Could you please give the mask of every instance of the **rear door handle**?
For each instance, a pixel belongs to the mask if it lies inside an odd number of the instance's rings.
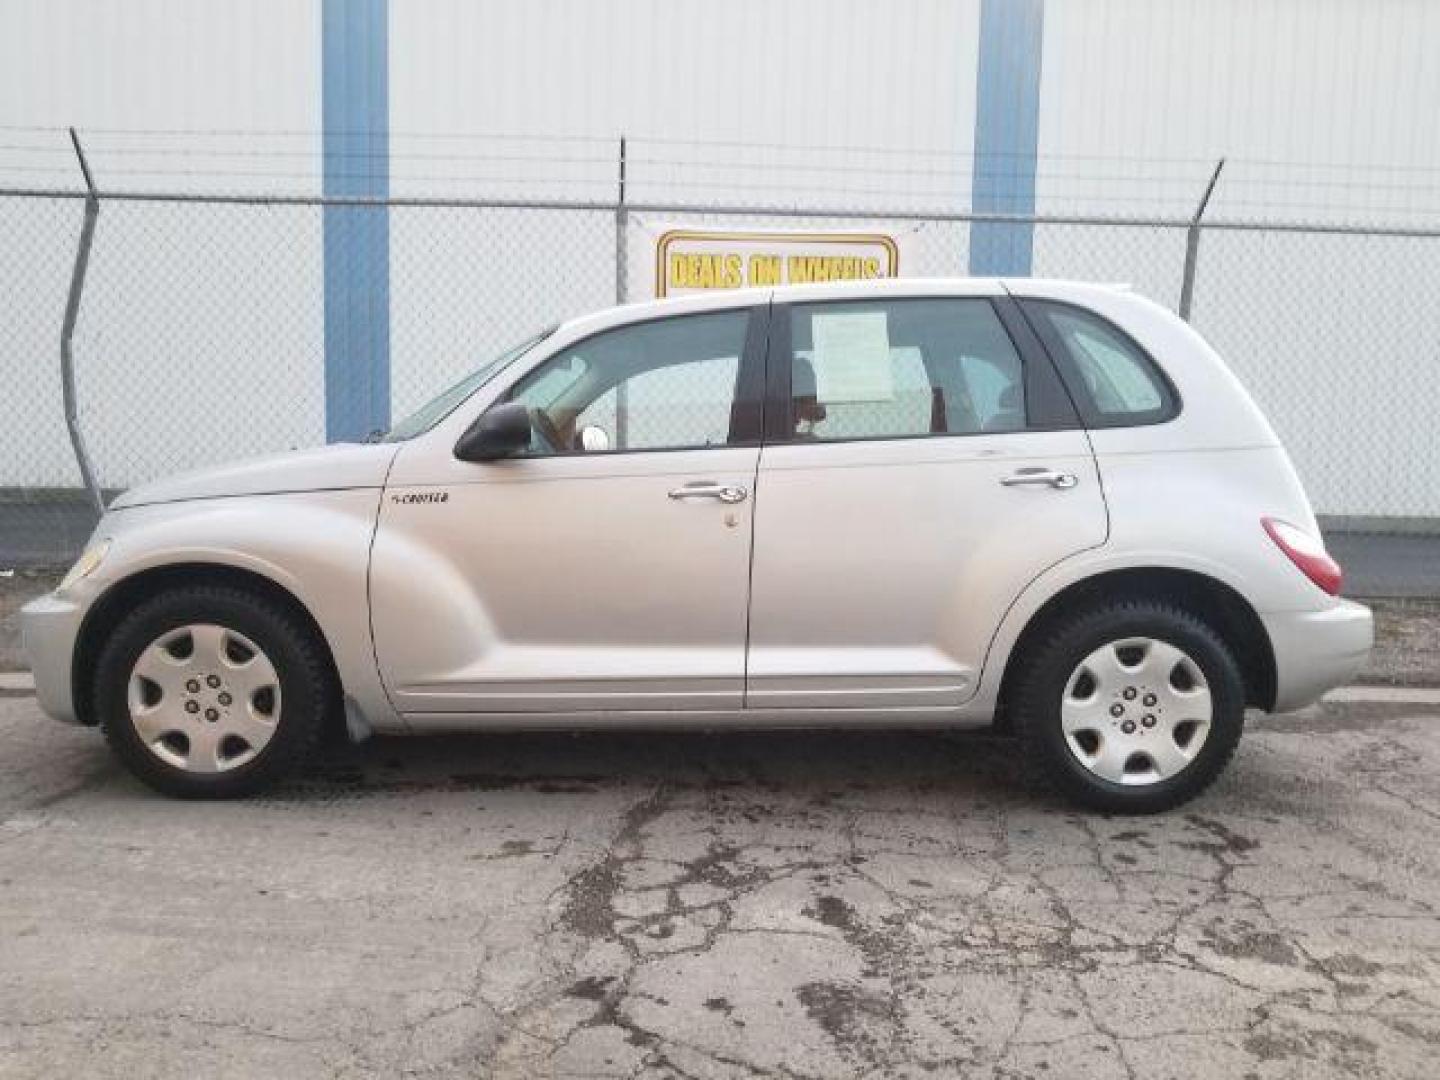
[[[748,492],[744,487],[725,485],[711,481],[696,481],[668,491],[669,498],[673,500],[682,500],[694,498],[713,498],[727,504],[736,504],[742,502],[747,498]]]
[[[1073,474],[1040,467],[1021,468],[1014,473],[1001,479],[1000,483],[1006,487],[1021,486],[1048,486],[1056,489],[1065,490],[1073,488],[1078,485],[1078,478]]]

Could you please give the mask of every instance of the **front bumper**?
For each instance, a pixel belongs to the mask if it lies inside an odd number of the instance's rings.
[[[1332,606],[1319,611],[1276,613],[1262,616],[1274,653],[1276,669],[1276,700],[1272,712],[1291,711],[1318,700],[1326,691],[1347,683],[1361,670],[1369,656],[1374,638],[1373,619],[1370,609],[1353,601],[1339,600]]]
[[[38,702],[43,710],[55,719],[70,723],[78,723],[73,694],[72,671],[76,643],[84,613],[82,605],[52,592],[29,603],[20,610],[20,622],[24,647],[33,672]]]

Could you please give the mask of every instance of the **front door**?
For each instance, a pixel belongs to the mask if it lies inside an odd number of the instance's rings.
[[[401,713],[506,713],[732,709],[742,706],[753,498],[758,451],[765,308],[693,314],[619,327],[562,348],[521,378],[503,398],[528,405],[535,435],[528,454],[492,463],[462,463],[421,439],[399,453],[385,492],[372,559],[371,590],[378,661],[388,690]]]
[[[913,298],[775,305],[771,328],[772,417],[759,469],[747,703],[750,708],[901,708],[955,706],[974,694],[990,639],[1006,609],[1033,578],[1067,555],[1104,542],[1108,521],[1092,453],[1054,372],[1007,298],[938,295]]]

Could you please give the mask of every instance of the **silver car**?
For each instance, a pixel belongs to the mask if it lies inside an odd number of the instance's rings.
[[[328,723],[353,736],[503,729],[678,727],[999,726],[1072,798],[1109,811],[1161,811],[1195,795],[1222,772],[1240,737],[1245,709],[1294,710],[1356,674],[1372,643],[1370,611],[1338,596],[1341,581],[1292,466],[1265,418],[1211,347],[1172,313],[1123,289],[1062,282],[963,279],[866,282],[725,293],[611,309],[551,328],[486,364],[380,438],[205,470],[146,485],[118,497],[59,589],[24,608],[23,627],[42,707],[58,719],[101,727],[118,756],[145,782],[173,796],[218,797],[253,793],[301,764]]]

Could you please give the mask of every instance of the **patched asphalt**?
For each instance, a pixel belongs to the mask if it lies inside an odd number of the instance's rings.
[[[97,735],[43,720],[30,696],[0,697],[0,1075],[658,1077],[1434,1077],[1440,1034],[1440,708],[1346,703],[1253,722],[1231,770],[1207,796],[1171,815],[1130,819],[1080,813],[1033,786],[1012,744],[1000,738],[916,734],[532,735],[384,741],[334,750],[322,765],[269,797],[233,804],[182,804],[153,796],[117,768]]]

